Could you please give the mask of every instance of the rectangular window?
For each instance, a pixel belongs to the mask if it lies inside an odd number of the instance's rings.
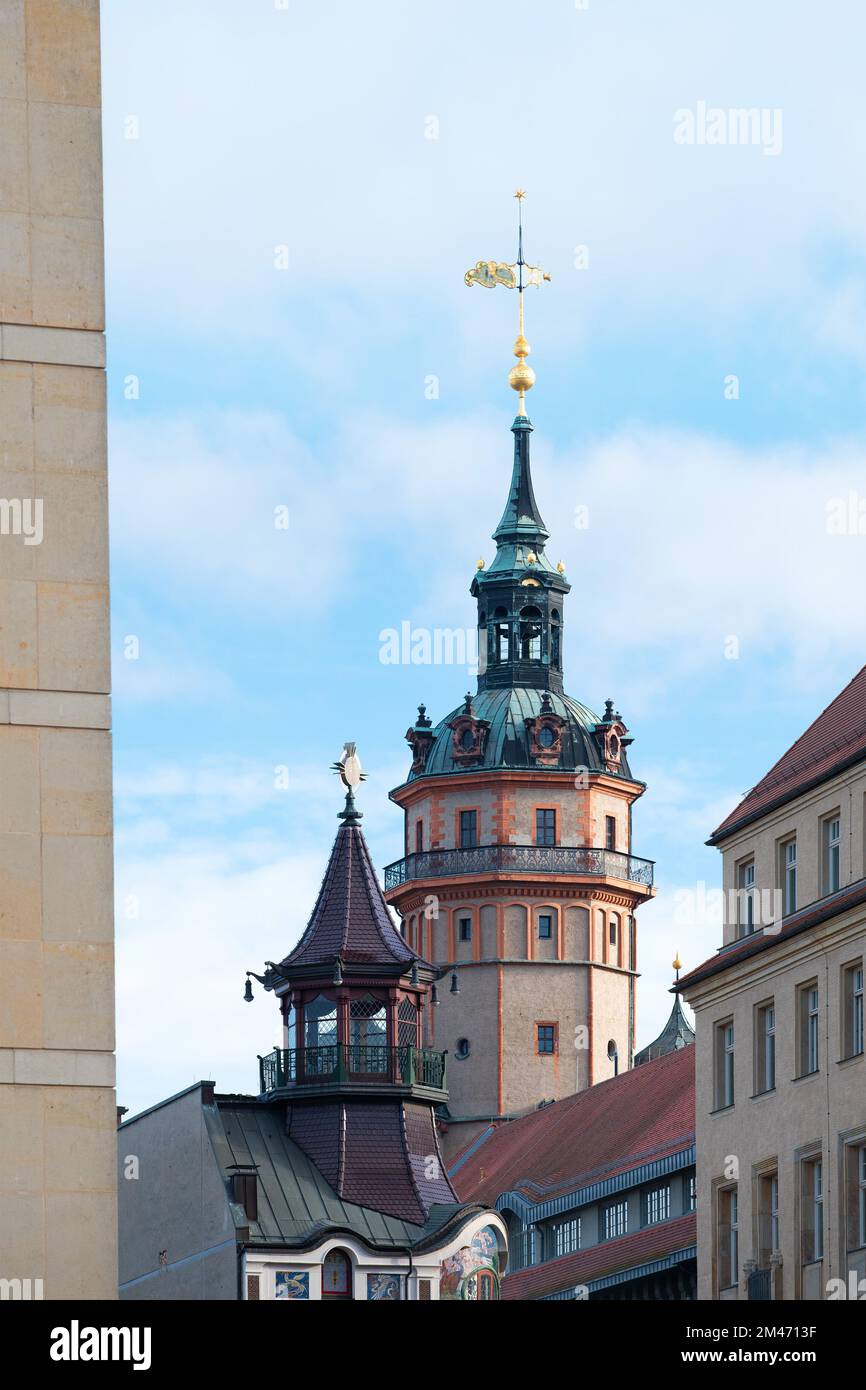
[[[477,832],[477,810],[465,810],[460,812],[460,848],[476,848],[478,843]]]
[[[845,968],[843,972],[843,1046],[842,1051],[843,1059],[861,1054],[864,1050],[864,973],[862,960]]]
[[[556,810],[551,808],[536,808],[536,845],[552,846],[556,845]]]
[[[715,1108],[720,1110],[734,1105],[734,1030],[733,1019],[716,1025],[715,1034]]]
[[[767,1172],[761,1174],[758,1180],[757,1201],[757,1239],[756,1243],[759,1266],[765,1269],[769,1267],[772,1254],[779,1249],[779,1189],[777,1172]]]
[[[796,911],[797,897],[797,851],[796,838],[792,838],[780,844],[780,875],[782,892],[783,912],[786,916]]]
[[[548,940],[552,938],[553,932],[553,919],[551,915],[547,914],[541,914],[538,918],[538,933],[539,939]]]
[[[798,1050],[799,1066],[798,1075],[803,1076],[817,1072],[819,1068],[819,997],[817,981],[813,981],[799,987],[797,995],[798,1025]]]
[[[605,845],[608,850],[616,850],[616,822],[615,817],[609,815],[605,817]]]
[[[458,928],[459,940],[462,942],[470,942],[472,938],[472,921],[471,917],[459,918]]]
[[[761,1094],[775,1089],[775,1009],[773,1000],[756,1008],[755,1045],[756,1049],[755,1062],[755,1093]]]
[[[803,1163],[802,1171],[803,1175],[802,1190],[803,1264],[813,1263],[823,1258],[824,1241],[823,1190],[823,1166],[821,1158],[814,1158]]]
[[[824,820],[822,830],[823,856],[823,890],[826,895],[839,891],[841,881],[840,868],[841,836],[841,818],[836,814]]]
[[[628,1206],[627,1201],[623,1200],[606,1205],[603,1210],[603,1240],[610,1240],[626,1234],[628,1229]]]
[[[755,929],[755,869],[754,860],[750,860],[738,866],[737,875],[737,909],[738,915],[737,919],[740,936],[751,934]]]
[[[846,1209],[846,1244],[849,1253],[866,1247],[866,1142],[861,1140],[856,1144],[847,1145],[845,1153],[846,1187],[845,1201]]]
[[[721,1189],[718,1194],[718,1238],[719,1260],[719,1285],[722,1290],[736,1286],[738,1282],[738,1196],[737,1187]]]
[[[579,1217],[574,1217],[569,1219],[555,1223],[552,1228],[552,1246],[554,1258],[578,1251],[581,1247],[581,1222]]]
[[[423,851],[423,820],[417,819],[415,827],[415,849],[416,853]]]
[[[696,1176],[693,1174],[688,1177],[687,1196],[687,1211],[690,1212],[696,1211],[697,1201]]]
[[[536,1046],[538,1055],[551,1055],[557,1052],[557,1027],[555,1023],[536,1023]]]
[[[612,949],[616,949],[618,941],[618,915],[612,914],[609,920],[609,944]]]
[[[671,1192],[669,1184],[652,1189],[646,1193],[645,1204],[645,1225],[650,1226],[668,1220],[670,1216],[670,1202]]]

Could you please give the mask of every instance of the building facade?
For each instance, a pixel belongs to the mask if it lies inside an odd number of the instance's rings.
[[[371,864],[351,790],[316,906],[299,944],[278,965],[269,961],[258,980],[279,999],[282,1044],[260,1060],[258,1096],[218,1095],[207,1081],[121,1125],[119,1136],[121,1298],[127,1299],[376,1300],[496,1301],[507,1265],[507,1236],[503,1218],[482,1203],[461,1201],[446,1175],[433,1111],[447,1102],[445,1055],[421,1046],[423,1015],[436,1007],[435,970],[405,943],[393,923]]]
[[[489,1127],[453,1160],[450,1173],[457,1192],[467,1200],[493,1201],[508,1224],[510,1264],[502,1286],[503,1299],[570,1301],[681,1301],[696,1298],[696,1201],[694,1111],[694,1047],[686,1043],[667,1045],[665,1034],[653,1045],[656,1056],[639,1067],[513,1121]]]
[[[0,1279],[26,1281],[45,1298],[113,1298],[116,1294],[116,1261],[112,829],[99,15],[98,0],[0,0],[0,100],[4,124],[0,156],[0,908]]]
[[[636,909],[653,892],[653,864],[632,855],[632,806],[645,788],[631,773],[626,751],[633,738],[610,700],[601,716],[563,692],[563,609],[570,585],[544,552],[548,536],[534,496],[530,465],[530,422],[522,410],[513,423],[514,463],[506,507],[494,535],[497,550],[489,569],[480,561],[471,589],[478,608],[479,668],[477,691],[434,726],[423,705],[406,736],[413,754],[409,775],[390,795],[404,813],[404,857],[385,869],[386,898],[402,915],[405,939],[454,978],[431,1025],[429,1041],[450,1054],[449,1153],[494,1121],[585,1088],[630,1066],[633,1057],[637,966]]]
[[[774,1298],[790,1300],[844,1297],[866,1277],[866,1057],[864,1053],[864,964],[866,953],[866,681],[865,667],[715,831],[709,842],[722,849],[726,912],[723,944],[718,954],[685,977],[679,984],[696,1013],[699,1290],[702,1299]]]

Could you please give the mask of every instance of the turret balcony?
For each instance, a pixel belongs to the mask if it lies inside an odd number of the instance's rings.
[[[303,1091],[303,1095],[331,1094],[335,1091],[389,1094],[399,1093],[443,1102],[447,1099],[446,1078],[446,1053],[407,1045],[396,1046],[334,1043],[319,1046],[289,1049],[279,1048],[259,1059],[261,1095],[284,1095]]]
[[[560,875],[621,881],[635,885],[649,896],[653,887],[654,862],[612,850],[590,847],[546,846],[505,844],[434,850],[413,853],[387,866],[384,871],[385,893],[412,882],[429,879],[492,875],[515,875],[530,878],[537,875]]]

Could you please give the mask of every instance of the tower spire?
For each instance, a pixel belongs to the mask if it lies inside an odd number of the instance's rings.
[[[522,203],[526,195],[524,189],[518,189],[514,195],[518,202],[518,255],[515,263],[499,263],[492,261],[479,261],[464,277],[466,285],[478,284],[490,288],[498,284],[518,291],[518,334],[513,351],[518,363],[511,369],[508,379],[510,386],[519,393],[518,417],[526,419],[525,394],[534,385],[536,378],[535,372],[525,361],[531,350],[524,333],[524,289],[531,285],[540,285],[551,277],[539,267],[525,263],[523,252]]]

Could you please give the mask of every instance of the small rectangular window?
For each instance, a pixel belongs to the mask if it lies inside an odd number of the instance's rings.
[[[645,1203],[645,1223],[648,1226],[670,1219],[670,1202],[671,1192],[669,1184],[649,1190],[646,1194]]]
[[[821,1158],[815,1158],[802,1163],[802,1230],[803,1246],[802,1259],[804,1264],[813,1263],[823,1258],[824,1243],[823,1188],[823,1166]]]
[[[715,1026],[715,1109],[728,1108],[734,1104],[734,1027],[732,1019]]]
[[[737,922],[740,936],[751,934],[755,929],[756,907],[755,892],[755,869],[754,860],[749,860],[738,866],[737,875]]]
[[[797,1022],[799,1034],[798,1044],[799,1066],[798,1075],[803,1076],[819,1071],[819,997],[817,981],[813,981],[798,987],[798,1017]]]
[[[849,1254],[863,1249],[866,1245],[866,1143],[861,1139],[858,1143],[847,1145],[845,1153],[845,1165],[846,1187],[845,1196],[846,1218],[846,1243]]]
[[[232,1173],[232,1201],[242,1207],[249,1221],[253,1222],[257,1221],[257,1177],[255,1173]]]
[[[722,1289],[735,1287],[738,1282],[739,1272],[738,1227],[738,1196],[737,1187],[720,1190],[718,1194],[718,1239],[719,1261],[719,1284]]]
[[[415,827],[415,852],[423,852],[423,820],[417,819]]]
[[[557,1047],[557,1028],[555,1023],[537,1023],[536,1028],[536,1046],[538,1055],[552,1055],[556,1053]]]
[[[843,1058],[852,1057],[864,1052],[864,973],[862,960],[845,968],[843,972],[843,1001]]]
[[[626,1199],[606,1205],[603,1210],[603,1240],[613,1239],[628,1233],[628,1205]]]
[[[759,1267],[769,1268],[772,1254],[779,1249],[779,1194],[778,1175],[776,1171],[762,1173],[758,1179],[757,1204],[757,1251]]]
[[[472,939],[472,921],[471,917],[464,917],[459,919],[458,927],[459,939],[462,942],[470,942]]]
[[[554,846],[556,842],[556,810],[552,808],[536,808],[536,844],[546,846]]]
[[[616,850],[616,822],[615,817],[609,815],[605,817],[605,845],[608,850]]]
[[[775,1089],[775,1009],[773,1000],[756,1008],[755,1021],[755,1044],[756,1048],[755,1063],[755,1093],[761,1094]]]
[[[477,810],[460,811],[460,848],[476,848],[478,843],[477,832]]]
[[[696,1176],[693,1174],[688,1177],[687,1204],[687,1211],[690,1212],[696,1211],[697,1201]]]
[[[797,899],[797,851],[796,838],[792,837],[781,844],[779,849],[780,859],[780,876],[782,893],[783,913],[786,916],[796,911]]]
[[[823,853],[823,890],[826,895],[839,891],[841,881],[840,866],[841,842],[841,818],[836,814],[824,820],[822,831]]]
[[[552,938],[553,930],[553,919],[551,915],[547,914],[540,914],[538,920],[538,933],[539,939],[547,940]]]
[[[581,1222],[579,1217],[574,1217],[555,1223],[552,1228],[553,1259],[568,1254],[581,1250]]]

